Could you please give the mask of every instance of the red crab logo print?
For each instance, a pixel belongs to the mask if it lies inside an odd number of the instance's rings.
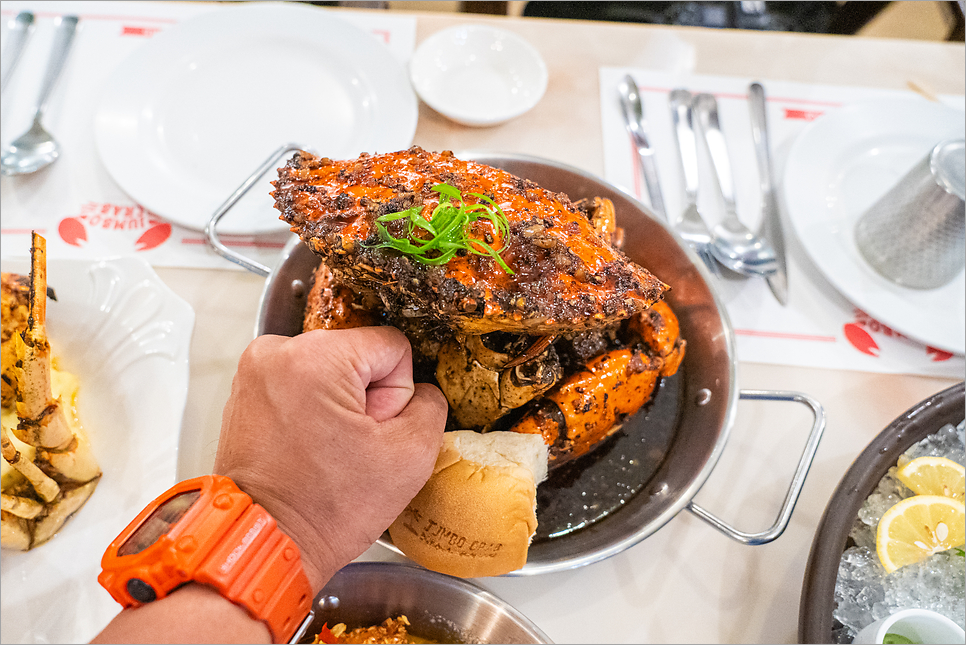
[[[74,217],[66,217],[60,223],[58,227],[58,232],[63,241],[74,246],[81,247],[83,242],[87,242],[87,233],[82,221]]]
[[[879,356],[879,347],[871,335],[858,323],[847,323],[843,329],[846,338],[856,349],[865,354],[877,357]]]
[[[844,324],[843,331],[848,342],[859,351],[870,356],[879,357],[881,349],[872,334],[881,334],[887,337],[904,338],[907,337],[874,319],[861,310],[855,309],[856,322]],[[948,360],[954,355],[947,351],[927,346],[926,353],[932,356],[932,362],[938,362]]]
[[[157,222],[140,236],[135,243],[136,250],[141,251],[147,250],[155,248],[167,240],[171,234],[171,225],[168,223]]]
[[[132,244],[136,251],[145,251],[156,248],[169,239],[172,232],[171,225],[160,220],[140,206],[125,206],[108,203],[88,202],[82,206],[79,215],[64,218],[58,226],[58,232],[62,240],[68,244],[79,247],[88,241],[89,234],[98,236],[106,232],[123,232],[128,239],[127,233],[141,233]]]
[[[954,355],[950,352],[929,346],[927,346],[926,350],[927,354],[933,355],[932,362],[938,362],[948,360]]]

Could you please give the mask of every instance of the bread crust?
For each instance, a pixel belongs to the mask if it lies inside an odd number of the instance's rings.
[[[405,555],[424,567],[446,574],[464,578],[502,575],[523,567],[526,562],[529,545],[537,526],[535,507],[536,491],[533,470],[525,465],[484,465],[464,458],[452,442],[446,442],[440,453],[434,473],[424,487],[388,529],[394,543]]]

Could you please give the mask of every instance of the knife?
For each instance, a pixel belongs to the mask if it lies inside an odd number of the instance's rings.
[[[631,137],[637,151],[652,210],[667,219],[667,212],[664,204],[658,176],[655,155],[647,138],[646,129],[646,122],[639,90],[632,76],[628,74],[623,78],[618,87],[620,101],[626,128]]]
[[[759,234],[771,243],[776,255],[777,271],[765,278],[773,294],[782,306],[787,306],[788,298],[787,265],[783,231],[776,197],[767,127],[765,95],[763,86],[756,82],[749,85],[749,104],[753,137],[759,173],[762,198],[762,219]]]
[[[2,71],[0,71],[0,93],[4,89],[22,55],[26,43],[32,31],[34,22],[34,14],[28,11],[24,11],[19,13],[10,25],[10,32],[7,44],[2,55]]]

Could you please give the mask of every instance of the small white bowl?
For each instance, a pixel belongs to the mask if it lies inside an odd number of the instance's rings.
[[[439,113],[461,124],[472,126],[489,126],[504,122],[521,115],[536,105],[546,90],[548,75],[545,63],[535,48],[516,34],[492,27],[476,25],[460,25],[437,32],[421,43],[410,61],[410,77],[415,90],[422,100]]]
[[[964,630],[947,617],[932,611],[920,609],[908,609],[899,611],[877,621],[862,629],[853,640],[853,644],[882,644],[887,633],[894,633],[904,637],[915,643],[929,644],[958,643],[964,642]]]

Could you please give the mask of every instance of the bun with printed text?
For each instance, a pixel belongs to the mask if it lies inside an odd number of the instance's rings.
[[[452,431],[446,433],[434,471],[428,482],[388,530],[393,542],[405,555],[426,568],[458,577],[498,576],[519,569],[526,563],[530,542],[536,530],[536,487],[547,475],[548,448],[539,436],[502,431],[483,434],[472,431]]]

